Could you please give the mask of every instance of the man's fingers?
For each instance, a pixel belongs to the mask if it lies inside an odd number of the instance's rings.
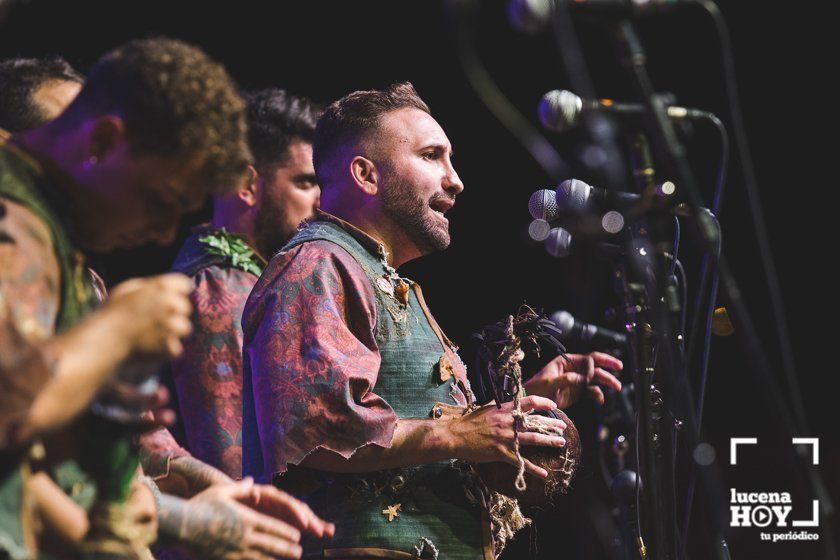
[[[191,293],[194,288],[194,282],[186,275],[179,273],[167,273],[155,277],[154,280],[159,284],[161,288],[167,288],[179,293],[186,294]]]
[[[134,291],[143,287],[146,280],[139,278],[133,278],[125,281],[117,285],[111,293],[112,297],[116,295],[128,293]]]
[[[193,329],[192,323],[188,317],[176,315],[171,317],[167,320],[166,325],[171,335],[181,338],[185,337],[191,333]]]
[[[239,481],[219,485],[218,496],[225,498],[230,498],[239,501],[246,501],[252,495],[254,484],[253,478],[249,476]]]
[[[257,552],[268,555],[271,558],[299,559],[302,554],[302,548],[299,544],[271,536],[261,533],[253,533],[248,539],[253,549]]]
[[[326,533],[328,524],[317,516],[308,505],[270,485],[258,485],[255,489],[257,493],[257,502],[254,508],[264,513],[281,519],[301,530],[305,530],[318,537],[322,537]]]
[[[519,434],[519,440],[521,445],[552,447],[562,448],[566,445],[566,441],[563,437],[544,434],[533,432],[524,432]]]
[[[530,415],[528,418],[529,425],[536,426],[555,428],[562,430],[566,429],[567,425],[562,419],[537,415]]]
[[[595,375],[594,382],[613,389],[617,391],[621,390],[622,386],[621,382],[612,374],[600,367],[595,369]]]
[[[192,305],[187,297],[177,296],[179,297],[172,297],[168,303],[169,309],[171,313],[187,317],[192,313]]]
[[[522,398],[520,401],[520,405],[523,412],[528,412],[532,410],[555,410],[557,407],[556,403],[550,399],[540,396],[532,395]]]
[[[290,542],[299,543],[301,534],[300,531],[291,525],[267,515],[260,513],[241,504],[237,504],[237,510],[252,528],[259,532],[277,539],[282,539]]]
[[[603,405],[605,401],[605,397],[601,388],[595,385],[587,386],[587,391],[588,395],[592,398],[599,404]]]
[[[591,384],[595,377],[595,361],[591,356],[587,355],[581,363],[587,384]]]
[[[549,472],[545,469],[536,465],[530,461],[524,458],[525,471],[541,479],[544,479],[548,477]]]
[[[170,358],[178,358],[183,352],[183,345],[180,339],[175,337],[170,337],[167,341],[167,353]]]
[[[621,371],[623,368],[623,362],[611,355],[601,352],[593,352],[588,355],[594,359],[596,366],[604,367]]]

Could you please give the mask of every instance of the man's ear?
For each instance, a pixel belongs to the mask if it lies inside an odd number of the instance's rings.
[[[369,159],[362,156],[355,156],[350,163],[350,170],[352,178],[356,186],[364,193],[369,196],[374,196],[377,194],[379,185],[379,174],[374,163]]]
[[[259,199],[257,191],[258,187],[257,183],[260,176],[256,170],[252,165],[249,165],[245,174],[245,176],[237,189],[237,197],[249,207],[254,207]]]
[[[89,124],[89,131],[86,158],[93,163],[103,160],[122,143],[127,141],[125,123],[119,116],[113,115],[101,115],[92,120]]]

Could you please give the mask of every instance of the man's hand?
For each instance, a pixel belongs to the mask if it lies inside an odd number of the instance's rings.
[[[285,522],[254,510],[243,504],[266,499],[262,490],[256,490],[252,479],[247,478],[241,481],[229,484],[212,486],[187,501],[167,495],[163,495],[159,521],[161,533],[169,537],[198,557],[205,559],[230,560],[248,558],[300,558],[302,552],[299,529]]]
[[[506,402],[499,409],[495,403],[488,404],[464,415],[449,420],[449,432],[451,436],[451,457],[478,462],[502,462],[518,465],[514,450],[514,420],[512,416],[513,402]],[[563,437],[529,431],[519,433],[518,438],[521,445],[543,446],[562,448],[567,443]],[[520,400],[521,410],[526,413],[535,410],[555,410],[558,406],[549,399],[534,395],[525,397]],[[549,475],[546,470],[525,459],[525,471],[544,479]],[[539,417],[541,423],[548,427],[565,429],[566,425],[562,420],[544,417]]]
[[[553,400],[559,408],[566,408],[575,402],[585,393],[600,404],[604,404],[604,394],[600,386],[621,390],[621,382],[604,367],[619,371],[623,368],[622,362],[613,356],[599,352],[593,352],[585,355],[571,354],[559,356],[550,362],[539,372],[525,383],[525,388],[528,394],[542,396]]]
[[[129,280],[117,286],[111,293],[103,308],[103,312],[110,315],[112,319],[125,336],[129,346],[129,352],[133,355],[175,358],[183,352],[181,340],[193,331],[190,316],[192,308],[188,297],[193,288],[192,280],[181,274],[171,273],[149,278]]]
[[[242,501],[257,511],[284,521],[300,530],[311,534],[318,538],[331,537],[335,534],[335,525],[325,521],[320,518],[311,510],[309,506],[286,493],[270,485],[255,485],[251,496]]]

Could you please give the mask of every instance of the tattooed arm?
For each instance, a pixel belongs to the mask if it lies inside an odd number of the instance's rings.
[[[259,499],[256,488],[250,478],[233,484],[215,486],[186,501],[173,496],[163,495],[158,516],[159,532],[162,541],[183,547],[198,557],[212,559],[230,559],[266,555],[283,558],[299,558],[302,552],[299,542],[300,531],[287,523],[253,510],[240,503]]]
[[[181,350],[180,338],[190,331],[188,293],[191,288],[189,280],[179,275],[169,275],[127,282],[116,289],[107,304],[74,327],[57,336],[52,336],[59,303],[60,274],[49,231],[33,213],[16,203],[0,198],[0,355],[0,448],[23,444],[35,435],[50,431],[68,422],[85,408],[103,383],[110,377],[119,364],[135,352],[150,355],[177,355]]]

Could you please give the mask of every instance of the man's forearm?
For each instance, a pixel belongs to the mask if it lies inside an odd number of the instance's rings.
[[[334,452],[323,449],[317,449],[311,453],[302,461],[300,465],[324,471],[350,473],[364,472],[419,465],[453,458],[453,449],[447,420],[441,419],[434,420],[430,419],[409,418],[397,420],[390,447],[383,447],[372,444],[365,445],[357,450],[347,459]]]
[[[34,400],[23,428],[23,438],[52,430],[64,424],[85,409],[104,381],[129,354],[129,345],[121,335],[112,312],[97,312],[88,317],[85,321],[65,333],[43,343],[40,348],[47,360],[52,362],[54,374]]]

